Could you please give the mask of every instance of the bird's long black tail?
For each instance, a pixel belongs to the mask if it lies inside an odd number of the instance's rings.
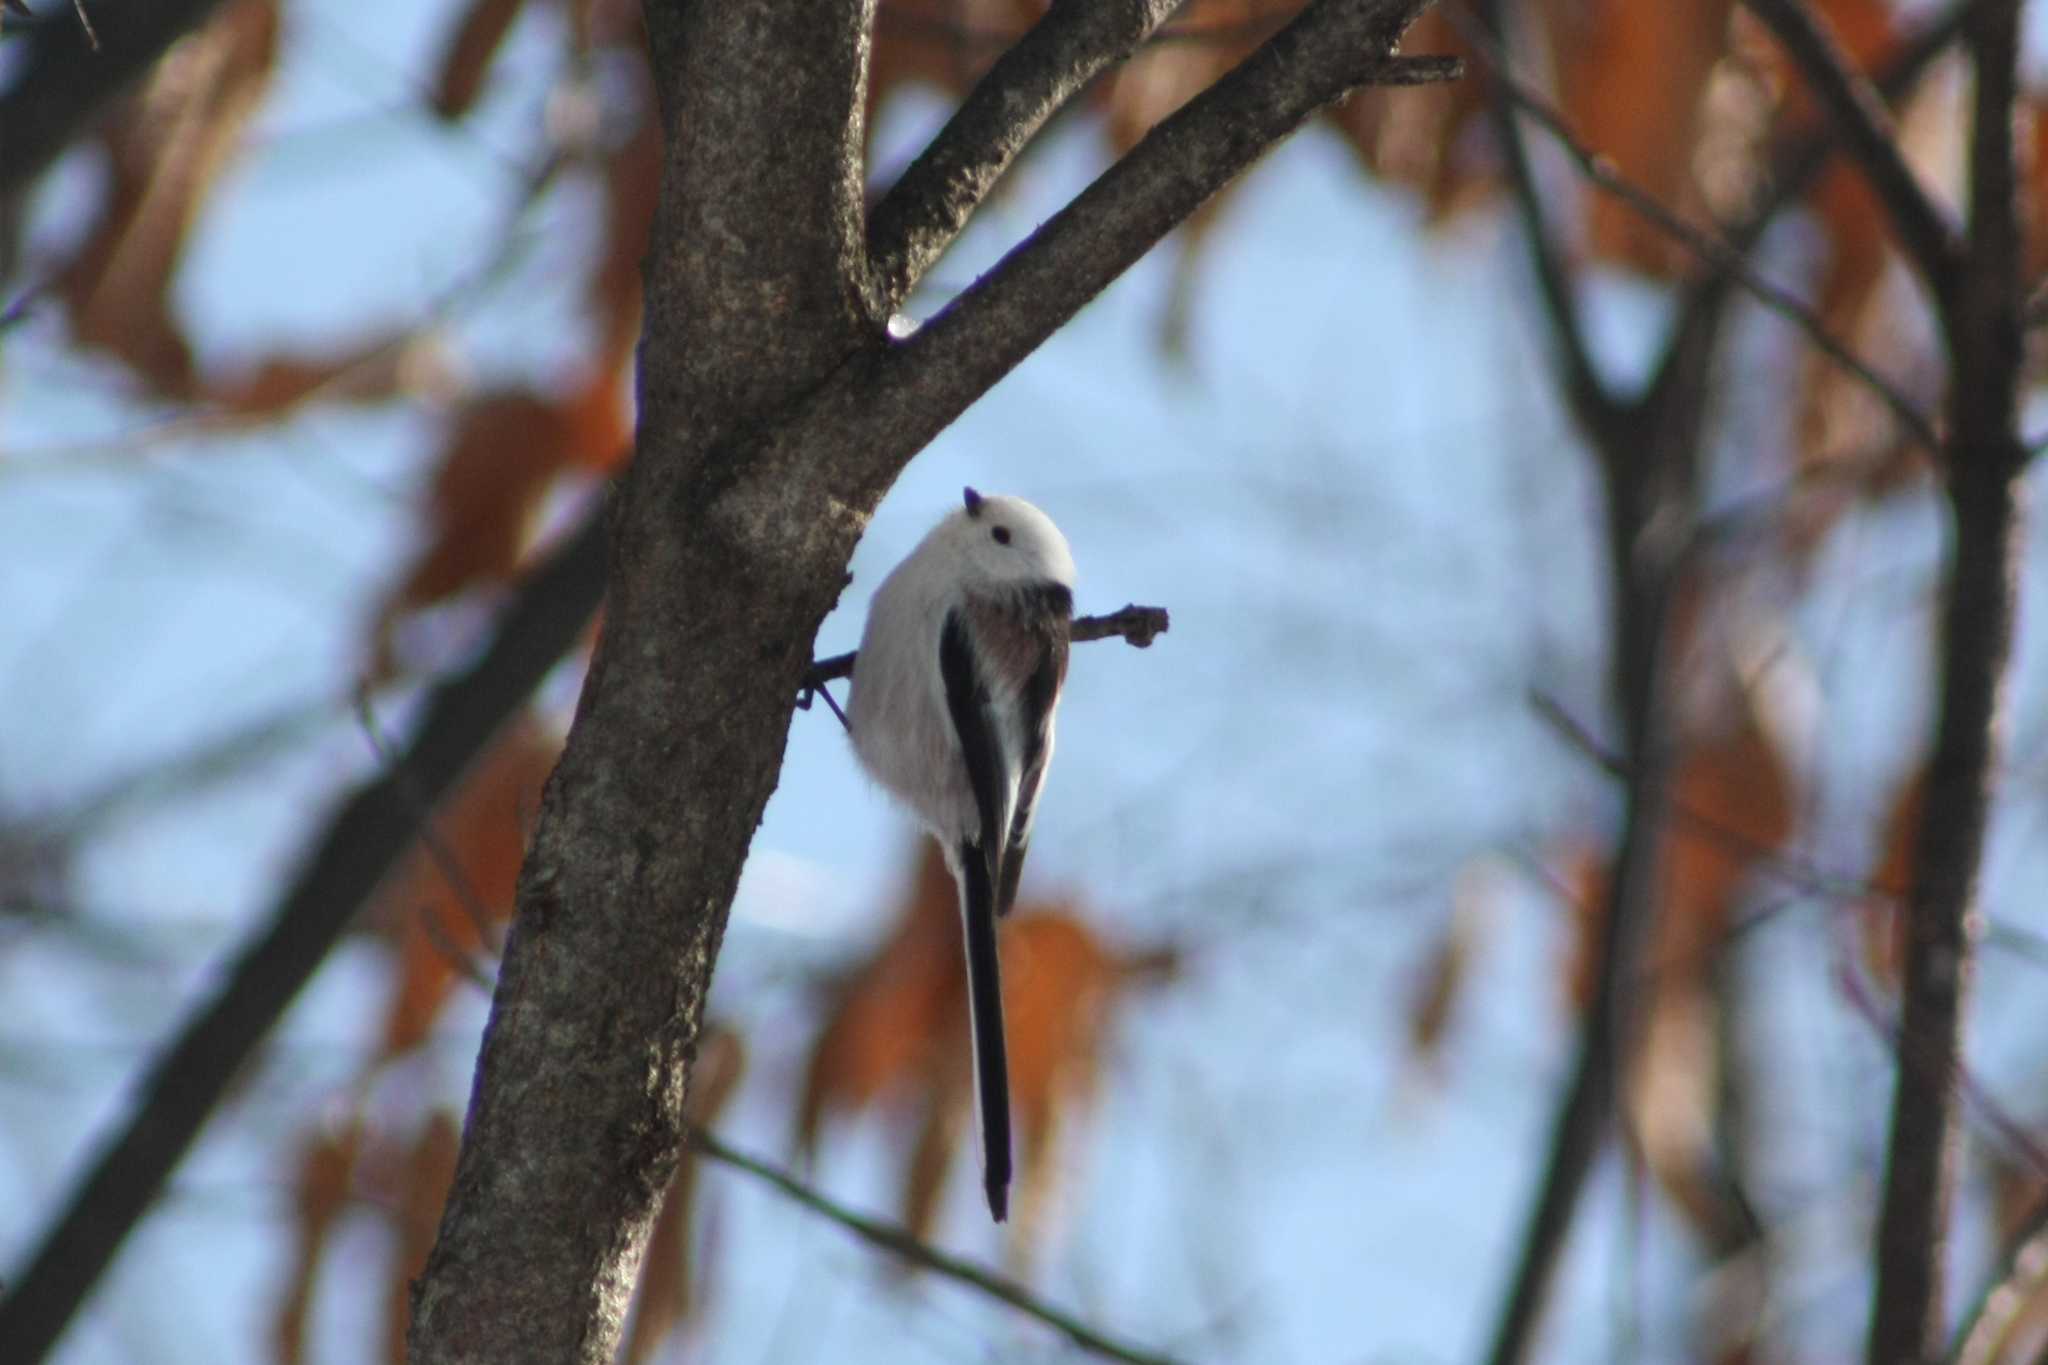
[[[959,858],[972,1037],[984,1155],[984,1184],[992,1216],[999,1222],[1006,1220],[1009,1184],[1012,1174],[1010,1100],[995,917],[994,886],[988,859],[977,844],[963,841]]]

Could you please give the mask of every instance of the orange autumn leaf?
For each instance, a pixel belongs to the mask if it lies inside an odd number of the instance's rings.
[[[941,1046],[940,1028],[958,1007],[955,997],[962,991],[956,891],[935,844],[924,840],[915,879],[895,930],[876,954],[839,985],[807,1067],[799,1094],[796,1130],[800,1151],[814,1153],[827,1111],[864,1109],[892,1093],[916,1088],[933,1070],[933,1052]]]
[[[445,119],[457,119],[474,107],[490,68],[515,20],[524,9],[525,0],[472,0],[448,41],[431,86],[430,103],[436,114]]]
[[[1867,178],[1846,154],[1838,154],[1822,172],[1807,200],[1819,228],[1824,251],[1817,290],[1818,315],[1825,328],[1888,371],[1910,369],[1912,356],[1898,354],[1908,330],[1896,315],[1899,300],[1882,287],[1894,254],[1889,217]],[[1894,418],[1854,379],[1817,353],[1804,357],[1794,436],[1801,463],[1809,468],[1849,459],[1873,467],[1866,479],[1880,491],[1920,468],[1920,454],[1902,440]],[[1865,73],[1880,69],[1898,46],[1900,36],[1894,7],[1881,0],[1826,0],[1816,8],[1850,62]],[[1784,90],[1779,123],[1800,134],[1827,126],[1829,118],[1788,56],[1771,40],[1760,47]],[[1846,503],[1837,497],[1812,501],[1794,527],[1794,549],[1810,550]],[[1919,122],[1915,104],[1899,112],[1898,126],[1902,141]]]
[[[1625,177],[1667,205],[1691,214],[1699,205],[1690,170],[1708,80],[1726,44],[1732,0],[1673,0],[1647,5],[1628,0],[1591,0],[1562,9],[1553,4],[1552,45],[1557,54],[1556,99],[1569,124]],[[1659,276],[1690,272],[1694,260],[1642,216],[1613,196],[1587,192],[1588,234],[1595,255]]]
[[[99,220],[55,283],[54,292],[66,305],[77,342],[113,354],[154,392],[183,397],[193,391],[194,379],[191,349],[171,311],[170,287],[192,224],[241,146],[244,130],[266,90],[277,52],[278,14],[273,0],[240,0],[224,6],[205,26],[170,50],[137,93],[123,101],[100,135],[109,153],[110,183]]]
[[[1753,713],[1745,709],[1742,719],[1725,733],[1696,740],[1679,756],[1661,829],[1656,897],[1640,984],[1629,993],[1641,1013],[1635,1051],[1628,1064],[1623,1097],[1632,1149],[1669,1199],[1713,1247],[1727,1245],[1742,1220],[1719,1176],[1713,1133],[1719,1086],[1718,1008],[1713,970],[1750,876],[1779,850],[1792,831],[1796,805],[1790,775]],[[1567,987],[1579,1009],[1591,1007],[1592,971],[1608,921],[1611,870],[1587,843],[1575,843],[1563,850],[1566,883],[1581,911],[1566,970]]]
[[[927,840],[902,917],[888,941],[842,985],[813,1052],[799,1098],[797,1130],[804,1150],[815,1150],[825,1114],[888,1103],[919,1116],[919,1137],[906,1157],[901,1218],[920,1237],[929,1232],[973,1105],[968,1011],[954,888],[935,844]],[[1108,1013],[1127,985],[1171,970],[1170,954],[1121,955],[1110,950],[1079,920],[1072,904],[1021,904],[999,927],[1013,1112],[1023,1153],[1012,1248],[1019,1255],[1036,1237],[1056,1178],[1052,1164],[1063,1119],[1093,1093]]]
[[[388,1009],[381,1055],[388,1058],[412,1049],[426,1038],[457,981],[460,959],[480,959],[488,950],[487,933],[510,917],[525,846],[525,835],[559,751],[559,741],[529,716],[509,726],[487,754],[432,816],[432,834],[459,872],[459,883],[429,848],[419,845],[377,897],[371,913],[397,937],[397,964],[393,998]]]
[[[2026,266],[2027,277],[2038,288],[2044,274],[2048,274],[2048,98],[2037,97],[2028,101],[2025,111],[2031,137],[2023,144],[2027,151],[2026,171],[2029,212],[2023,216],[2028,235]]]
[[[279,1308],[271,1323],[274,1358],[282,1365],[297,1365],[304,1360],[312,1296],[324,1252],[334,1224],[350,1200],[363,1135],[359,1120],[352,1119],[340,1129],[316,1128],[306,1139],[294,1185],[293,1233],[294,1261]]]
[[[1742,1215],[1729,1199],[1713,1138],[1720,1087],[1720,1035],[1714,966],[1733,926],[1742,891],[1755,869],[1778,851],[1792,832],[1795,808],[1789,775],[1752,711],[1726,734],[1693,745],[1679,761],[1665,833],[1657,905],[1645,980],[1646,1009],[1625,1102],[1639,1155],[1662,1189],[1712,1247],[1726,1247],[1738,1236]]]
[[[1570,931],[1562,975],[1566,999],[1576,1013],[1592,1007],[1599,953],[1605,936],[1611,873],[1605,850],[1589,837],[1571,837],[1554,849],[1549,860],[1556,888],[1570,911]]]
[[[387,334],[329,353],[279,353],[268,356],[242,374],[228,378],[207,378],[202,385],[205,402],[223,411],[246,416],[274,416],[315,398],[336,402],[364,403],[385,400],[416,386],[414,375],[434,369],[433,345],[404,334]]]
[[[1413,976],[1406,1016],[1409,1061],[1426,1073],[1435,1073],[1441,1062],[1443,1046],[1453,1013],[1468,978],[1476,944],[1478,923],[1484,891],[1471,870],[1455,885],[1450,909]]]
[[[1907,945],[1906,901],[1911,889],[1917,845],[1925,804],[1926,771],[1921,767],[1908,776],[1895,795],[1880,834],[1876,863],[1867,879],[1874,894],[1861,899],[1856,908],[1865,968],[1875,980],[1894,992],[1899,988]]]
[[[456,415],[442,451],[427,508],[427,541],[381,611],[375,633],[379,673],[388,670],[392,628],[404,612],[445,600],[468,588],[508,581],[521,561],[543,502],[572,456],[572,443],[587,430],[589,418],[574,407],[525,390],[502,390],[474,396]]]

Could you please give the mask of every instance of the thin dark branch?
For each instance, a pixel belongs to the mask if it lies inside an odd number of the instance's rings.
[[[98,31],[88,24],[39,23],[23,46],[17,75],[0,99],[0,179],[0,199],[14,196],[179,38],[205,22],[220,0],[162,0],[158,3],[123,5],[102,14]]]
[[[1806,335],[1813,346],[1875,395],[1913,437],[1930,451],[1940,450],[1940,440],[1930,419],[1888,379],[1837,337],[1798,295],[1766,279],[1749,263],[1744,252],[1717,233],[1692,223],[1622,175],[1611,161],[1580,139],[1553,103],[1516,75],[1499,47],[1486,38],[1474,45],[1493,68],[1491,75],[1514,106],[1551,135],[1588,183],[1621,201],[1708,266],[1730,278],[1770,310],[1790,322]]]
[[[1128,605],[1118,611],[1105,615],[1080,617],[1073,620],[1071,639],[1076,642],[1088,642],[1111,638],[1122,638],[1135,648],[1148,648],[1158,636],[1170,628],[1169,614],[1165,608]],[[852,676],[857,653],[849,652],[816,660],[805,675],[801,688],[806,693],[815,691],[826,683]]]
[[[136,1222],[145,1214],[231,1083],[388,871],[414,845],[418,799],[431,803],[449,790],[585,629],[601,597],[605,567],[604,516],[599,510],[530,578],[506,612],[492,644],[466,673],[436,688],[403,764],[417,787],[411,800],[389,772],[360,789],[334,818],[255,938],[219,974],[222,983],[138,1083],[136,1104],[20,1271],[6,1278],[7,1296],[0,1304],[0,1338],[20,1360],[40,1359],[47,1353]]]
[[[1851,62],[1826,24],[1803,0],[1743,0],[1779,39],[1831,118],[1845,146],[1884,207],[1903,246],[1938,301],[1947,301],[1953,292],[1961,251],[1958,231],[1906,161],[1898,133],[1875,87]]]
[[[1116,1341],[1067,1312],[1049,1304],[1015,1282],[927,1244],[906,1229],[847,1208],[772,1165],[729,1146],[707,1130],[691,1124],[688,1131],[689,1146],[705,1156],[761,1179],[801,1206],[841,1226],[867,1242],[906,1261],[982,1293],[1064,1334],[1076,1346],[1094,1356],[1138,1365],[1169,1365],[1172,1358]]]
[[[2016,604],[2020,478],[2026,457],[2016,426],[2024,356],[2022,241],[2013,119],[2017,101],[2018,0],[2000,0],[1973,11],[1966,30],[1976,76],[1970,163],[1969,241],[1945,320],[1951,359],[1950,423],[1954,436],[1947,468],[1953,544],[1943,608],[1938,719],[1908,904],[1899,1061],[1877,1238],[1877,1274],[1868,1350],[1871,1365],[1900,1365],[1937,1358],[1945,1343],[1944,1275],[1956,1165],[1956,1094],[1961,1068],[1961,1033],[1978,929],[1976,905],[1992,784],[2003,746],[2002,715]]]
[[[1090,4],[1055,5],[987,71],[935,138],[895,182],[868,218],[868,250],[882,309],[894,310],[957,236],[980,203],[1045,122],[1101,71],[1125,58],[1185,0],[1100,0]]]

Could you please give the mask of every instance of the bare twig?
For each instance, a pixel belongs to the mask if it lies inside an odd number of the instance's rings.
[[[1774,32],[1826,108],[1843,141],[1891,219],[1900,240],[1943,308],[1953,291],[1961,253],[1959,235],[1944,209],[1931,197],[1905,159],[1895,128],[1874,85],[1847,59],[1833,33],[1804,0],[1745,0],[1746,6]]]
[[[1172,1358],[1116,1341],[1063,1310],[1049,1304],[1015,1282],[927,1244],[903,1227],[864,1215],[834,1201],[777,1167],[733,1148],[702,1127],[690,1125],[687,1136],[690,1146],[701,1154],[765,1181],[799,1205],[841,1226],[867,1242],[906,1261],[978,1291],[1064,1334],[1076,1346],[1092,1355],[1135,1365],[1169,1365]]]

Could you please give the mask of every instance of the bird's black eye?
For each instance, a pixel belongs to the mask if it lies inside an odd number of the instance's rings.
[[[1003,526],[996,526],[991,529],[991,536],[997,543],[1007,545],[1011,540],[1011,534],[1008,528]]]

